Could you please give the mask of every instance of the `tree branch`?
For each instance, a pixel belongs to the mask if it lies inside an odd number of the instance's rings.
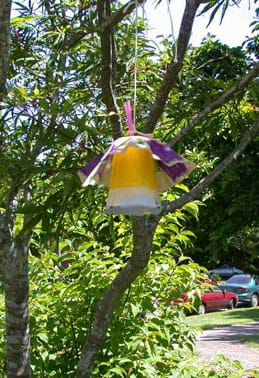
[[[0,94],[6,94],[6,82],[8,74],[9,62],[9,49],[10,41],[9,43],[10,27],[10,20],[11,6],[12,0],[1,0],[0,13]]]
[[[170,144],[171,148],[175,145],[187,135],[196,125],[200,123],[202,119],[234,97],[237,93],[246,88],[249,82],[253,80],[259,73],[259,64],[256,64],[244,77],[240,79],[230,88],[218,97],[217,99],[212,102],[200,113],[176,136]]]
[[[164,77],[163,82],[159,88],[158,93],[149,113],[144,128],[144,133],[152,133],[158,121],[164,110],[164,108],[170,92],[174,85],[175,85],[177,76],[182,67],[183,61],[188,45],[191,33],[196,12],[199,6],[200,1],[192,0],[187,0],[181,23],[177,44],[177,49],[178,53],[177,57],[177,61],[172,60]]]
[[[77,378],[90,378],[96,355],[103,345],[105,341],[107,330],[111,320],[114,309],[119,303],[124,293],[136,278],[140,274],[141,274],[148,263],[150,256],[153,237],[154,233],[159,217],[153,217],[135,217],[133,220],[133,241],[134,249],[131,257],[124,268],[119,273],[107,290],[102,300],[97,305],[94,323],[88,339],[84,346],[78,366]]]
[[[111,14],[111,9],[110,0],[99,0],[97,6],[98,18],[100,29],[101,51],[102,55],[102,59],[101,63],[102,67],[101,76],[101,81],[103,101],[106,106],[108,114],[109,115],[112,129],[113,136],[114,140],[122,135],[121,126],[121,121],[118,108],[116,102],[113,86],[114,72],[115,68],[113,64],[113,53],[115,50],[113,44],[113,32],[111,27],[107,28],[103,28],[105,21]]]
[[[68,35],[61,44],[60,47],[61,51],[63,49],[70,49],[75,46],[89,33],[89,30],[85,31],[81,31],[83,30],[80,28],[77,30],[73,30],[73,33]]]
[[[255,137],[259,132],[259,116],[254,123],[251,129],[246,132],[243,138],[237,147],[220,163],[215,167],[209,175],[201,180],[190,192],[185,194],[180,198],[172,202],[166,202],[168,201],[163,202],[163,209],[161,215],[166,214],[180,208],[189,202],[193,200],[205,189],[212,183],[213,183],[218,176],[222,173],[224,169],[240,156],[247,146]]]
[[[104,31],[116,25],[121,22],[124,18],[132,13],[132,12],[136,7],[136,1],[134,0],[130,0],[129,2],[124,5],[117,11],[112,14],[107,18],[104,21],[102,26],[103,30]],[[145,0],[138,0],[138,5],[143,4]]]
[[[6,207],[6,213],[0,213],[0,272],[4,275],[5,266],[6,260],[6,253],[8,253],[11,243],[13,235],[13,231],[15,220],[16,212],[18,204],[18,198],[17,200],[18,193],[18,189],[13,182],[10,189]]]

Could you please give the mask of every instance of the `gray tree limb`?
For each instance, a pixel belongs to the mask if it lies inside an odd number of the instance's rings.
[[[11,378],[18,377],[30,378],[30,361],[29,346],[30,342],[29,333],[29,292],[28,269],[28,248],[29,244],[28,235],[23,239],[17,240],[15,239],[13,230],[15,222],[17,208],[19,199],[18,187],[14,184],[10,189],[9,196],[6,207],[6,212],[0,216],[0,230],[1,272],[3,276],[5,293],[6,338],[7,338],[6,348],[7,360],[7,376]]]
[[[239,157],[248,145],[259,133],[259,118],[258,116],[253,125],[244,135],[241,141],[235,149],[223,160],[213,169],[211,173],[200,181],[197,185],[193,187],[191,191],[185,194],[178,199],[172,202],[163,201],[163,209],[161,215],[166,214],[180,208],[189,202],[193,200],[204,191],[207,187],[209,187],[224,170],[228,166]]]
[[[110,0],[99,0],[97,5],[98,19],[100,30],[101,52],[102,56],[101,61],[101,68],[102,66],[101,75],[102,98],[107,110],[109,116],[112,129],[113,138],[116,139],[122,135],[121,121],[117,104],[114,92],[114,87],[113,83],[115,74],[114,57],[114,52],[115,52],[113,40],[113,32],[112,27],[106,27],[104,31],[103,25],[106,19],[111,16],[111,7]]]
[[[245,76],[241,78],[230,88],[220,95],[217,99],[212,102],[187,125],[186,127],[182,129],[180,133],[176,135],[172,142],[170,144],[171,148],[175,145],[181,140],[197,125],[208,115],[217,109],[228,101],[235,97],[236,94],[245,89],[252,80],[258,75],[259,71],[259,64],[256,64]]]
[[[194,20],[196,13],[201,1],[195,0],[187,0],[181,23],[179,34],[177,42],[177,62],[173,59],[169,65],[164,77],[163,81],[159,89],[156,97],[154,102],[151,106],[151,109],[148,115],[144,128],[144,133],[152,133],[158,121],[164,110],[165,105],[169,95],[176,82],[177,76],[182,67],[183,62],[184,58],[188,45],[192,30]]]
[[[13,231],[15,220],[15,215],[18,203],[17,198],[18,192],[18,188],[13,184],[10,189],[8,198],[6,206],[6,211],[0,214],[0,273],[4,276],[6,261],[6,254],[10,247],[12,238]]]
[[[28,253],[32,231],[30,228],[21,237],[12,235],[11,236],[10,244],[5,256],[6,265],[4,277],[5,295],[6,330],[7,340],[7,377],[19,377],[30,378],[31,374],[30,357],[29,311],[29,294]],[[29,204],[32,200],[32,190],[31,185],[27,183],[24,191],[24,203]],[[24,227],[31,220],[31,214],[24,216]],[[16,207],[19,200],[17,196],[16,201]]]
[[[144,269],[147,265],[149,261],[154,232],[158,221],[158,217],[135,217],[133,220],[133,252],[131,257],[107,290],[103,298],[97,305],[94,323],[87,341],[83,348],[78,366],[77,378],[90,378],[95,359],[98,352],[104,344],[108,327],[110,323],[114,309],[118,305],[124,294],[136,278]]]
[[[121,22],[124,18],[132,13],[132,12],[136,7],[136,2],[135,0],[131,0],[124,5],[117,11],[113,13],[108,17],[105,19],[102,26],[103,30],[104,31],[116,25]],[[143,4],[145,0],[138,0],[137,3],[138,5]]]
[[[117,11],[112,13],[112,12],[104,17],[101,25],[99,25],[102,33],[109,32],[110,29],[118,24],[126,17],[132,13],[136,7],[136,3],[135,0],[130,0],[129,2],[125,4]],[[74,28],[73,33],[72,33],[62,42],[61,47],[63,49],[68,49],[76,45],[83,38],[89,33],[89,29],[88,31],[84,30],[83,31],[81,27],[76,30]],[[141,4],[145,1],[143,0],[139,0],[137,4]]]
[[[10,44],[9,40],[10,30],[10,20],[11,6],[12,0],[1,0],[0,11],[0,96],[6,94],[6,82],[8,74],[9,62],[9,48]]]
[[[7,341],[7,376],[11,378],[19,377],[28,378],[31,376],[30,367],[30,356],[29,349],[30,345],[29,326],[29,291],[28,268],[28,243],[13,241],[11,244],[9,249],[6,254],[6,266],[4,278],[5,294],[6,333]]]

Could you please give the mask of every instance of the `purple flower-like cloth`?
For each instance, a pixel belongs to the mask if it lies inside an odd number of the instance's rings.
[[[92,185],[103,185],[109,187],[109,180],[111,171],[112,157],[114,153],[123,153],[127,148],[131,147],[148,149],[157,163],[156,165],[157,169],[157,178],[158,190],[161,191],[165,190],[181,181],[195,168],[195,164],[173,151],[170,147],[157,140],[141,135],[133,135],[135,136],[124,137],[120,138],[113,142],[111,146],[105,152],[100,154],[81,169],[78,173],[81,179],[83,186]]]
[[[168,146],[158,141],[153,139],[149,139],[147,142],[153,154],[155,155],[163,162],[170,165],[170,162],[179,161],[183,160],[183,158],[175,152]]]
[[[96,166],[99,164],[104,154],[102,153],[96,156],[96,157],[80,170],[81,174],[85,176],[86,177],[88,177]]]

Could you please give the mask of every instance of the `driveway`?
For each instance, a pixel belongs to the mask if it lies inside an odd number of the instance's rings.
[[[240,336],[245,335],[259,335],[259,321],[257,322],[249,323],[247,324],[230,326],[211,330],[206,330],[201,333],[196,344],[196,349],[199,355],[202,360],[211,361],[216,354],[222,354],[231,360],[237,360],[241,362],[244,368],[250,369],[250,368],[259,370],[259,349],[252,348],[247,346],[241,341]]]

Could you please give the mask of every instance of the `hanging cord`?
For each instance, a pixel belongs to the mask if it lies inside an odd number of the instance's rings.
[[[177,44],[174,32],[174,28],[172,15],[170,7],[170,0],[167,0],[167,8],[169,15],[170,22],[171,28],[171,30],[173,42],[175,46],[174,62],[178,62],[178,51]]]
[[[137,70],[138,52],[138,2],[139,1],[135,0],[135,7],[136,11],[135,18],[135,47],[134,66],[134,88],[133,107],[133,120],[135,126],[136,124],[136,112],[137,94]]]

